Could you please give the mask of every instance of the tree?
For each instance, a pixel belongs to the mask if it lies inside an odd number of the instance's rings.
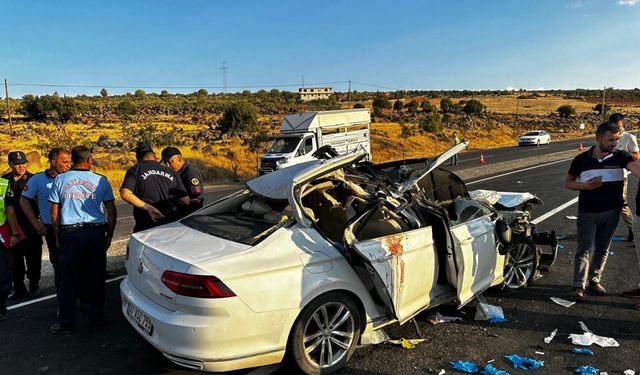
[[[137,110],[136,105],[130,100],[124,100],[119,103],[116,107],[116,114],[123,117],[128,117],[133,115],[136,114]]]
[[[76,120],[80,112],[79,107],[75,100],[71,98],[66,97],[62,98],[61,107],[58,114],[58,120],[63,123],[70,122]]]
[[[134,92],[134,96],[137,98],[144,98],[146,95],[145,91],[140,89],[139,89]]]
[[[593,110],[598,112],[598,114],[602,115],[602,104],[600,103],[598,104],[596,104],[593,108]],[[604,107],[604,113],[606,113],[611,110],[611,106],[607,104],[605,104]]]
[[[570,105],[566,104],[561,106],[557,109],[557,111],[561,117],[566,118],[570,117],[570,116],[575,114],[576,112],[575,108]]]
[[[361,108],[365,108],[364,104],[360,103],[357,103],[353,105],[353,108],[356,109]]]
[[[418,104],[416,100],[414,99],[413,99],[405,106],[407,109],[409,113],[417,113],[418,109]]]
[[[393,107],[392,106],[388,99],[383,95],[377,95],[374,99],[372,105],[375,111],[376,108],[383,109],[390,109]]]
[[[473,99],[471,99],[465,103],[463,110],[463,112],[469,115],[478,115],[483,114],[486,108],[482,103],[477,100]]]
[[[225,134],[227,133],[236,134],[254,129],[257,125],[257,110],[253,105],[245,101],[237,101],[228,106],[218,124],[220,131]]]
[[[266,147],[267,143],[272,139],[267,132],[263,128],[255,127],[253,131],[250,132],[249,136],[244,139],[245,144],[247,145],[249,150],[255,154],[256,160],[256,167],[259,175],[260,161],[260,155],[266,151]]]
[[[442,116],[436,112],[432,112],[427,115],[421,120],[419,125],[422,130],[426,132],[433,132],[435,133],[441,131],[442,127]]]
[[[413,136],[414,132],[414,126],[411,124],[401,124],[401,132],[400,136],[403,140],[402,155],[403,160],[405,157],[405,153],[406,147],[405,147],[407,139]]]
[[[437,108],[427,100],[424,100],[420,105],[420,107],[423,111],[428,113],[431,112],[437,112]]]
[[[169,92],[167,90],[163,90],[160,92],[160,96],[163,97],[165,97],[169,95]]]
[[[205,89],[199,89],[196,93],[195,92],[196,96],[202,97],[206,97],[208,95],[208,91]]]
[[[442,100],[441,98],[440,105],[441,111],[444,113],[450,113],[454,112],[454,105],[450,98],[444,98]]]
[[[393,105],[393,109],[398,112],[401,112],[403,110],[404,106],[403,102],[399,99],[398,100],[397,99]]]
[[[104,98],[108,97],[108,91],[104,88],[103,87],[100,91],[100,95]]]

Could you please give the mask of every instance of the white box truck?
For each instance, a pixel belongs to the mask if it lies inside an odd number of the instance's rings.
[[[285,116],[281,123],[280,133],[275,136],[272,146],[262,158],[260,164],[260,174],[265,174],[277,169],[280,169],[314,159],[312,154],[322,146],[329,145],[341,155],[351,152],[361,147],[367,151],[367,160],[370,159],[370,127],[371,117],[368,109],[343,110],[308,112]]]

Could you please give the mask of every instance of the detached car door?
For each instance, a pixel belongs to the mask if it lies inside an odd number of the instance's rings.
[[[372,282],[377,294],[401,324],[410,319],[429,305],[429,292],[437,281],[436,276],[437,261],[431,226],[407,231],[408,226],[401,217],[389,210],[383,205],[378,205],[348,227],[345,234],[349,246],[362,260],[367,270],[366,277]]]
[[[495,221],[492,217],[494,213],[490,208],[479,202],[469,199],[459,199],[454,202],[453,210],[449,210],[452,221],[451,231],[454,241],[454,257],[455,267],[457,271],[456,280],[457,298],[461,307],[469,302],[476,296],[491,286],[503,280],[504,257],[498,253],[495,231]]]

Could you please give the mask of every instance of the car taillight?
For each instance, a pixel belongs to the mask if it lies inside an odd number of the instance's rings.
[[[175,293],[181,295],[202,298],[223,298],[236,296],[224,283],[214,276],[193,275],[167,270],[162,275],[161,279],[164,284]]]

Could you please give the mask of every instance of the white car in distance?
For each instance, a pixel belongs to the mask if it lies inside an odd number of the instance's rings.
[[[446,187],[433,185],[438,179],[431,175],[438,166],[469,144],[463,141],[421,169],[405,175],[400,167],[396,184],[352,166],[367,154],[362,150],[327,160],[313,160],[264,175],[247,182],[245,189],[211,204],[181,221],[133,234],[127,248],[126,264],[127,275],[121,284],[122,311],[135,330],[174,363],[193,369],[218,372],[278,363],[286,357],[291,364],[308,374],[330,373],[344,366],[358,344],[368,344],[378,329],[395,322],[404,323],[425,309],[452,302],[461,307],[491,286],[502,283],[505,258],[496,236],[496,225],[499,215],[488,205],[455,193],[458,177],[447,177]],[[426,198],[435,192],[446,195],[443,201]]]
[[[540,146],[541,145],[550,143],[550,135],[546,131],[540,130],[536,130],[532,131],[529,131],[520,137],[518,143],[519,146],[530,145]]]

